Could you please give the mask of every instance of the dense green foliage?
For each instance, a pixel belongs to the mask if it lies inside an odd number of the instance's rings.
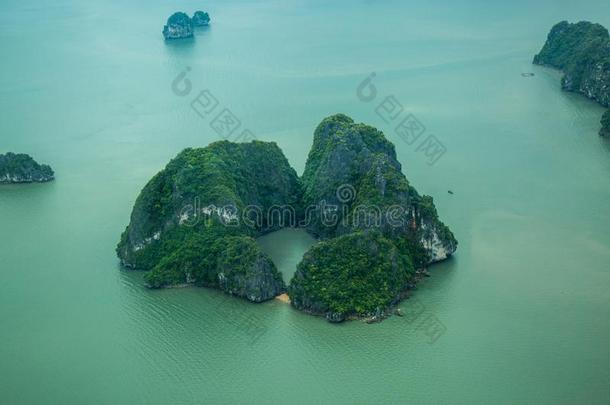
[[[419,226],[413,218],[429,223],[434,230],[440,232],[440,236],[450,244],[457,243],[449,230],[440,222],[431,196],[420,196],[401,171],[401,164],[397,161],[394,145],[386,139],[382,132],[370,126],[354,123],[352,119],[342,114],[338,114],[324,119],[315,132],[313,145],[309,154],[302,180],[304,192],[304,206],[320,205],[321,201],[340,207],[337,211],[341,219],[335,224],[323,220],[319,211],[309,226],[312,232],[323,237],[332,237],[372,226],[379,228],[388,236],[412,234],[410,229],[415,225]],[[400,225],[388,223],[388,211],[398,206],[403,214],[393,217]],[[346,196],[341,196],[341,190],[350,190]],[[379,221],[374,221],[373,214]]]
[[[294,307],[311,312],[326,315],[329,320],[338,321],[350,316],[370,315],[372,311],[382,311],[398,300],[415,265],[420,268],[432,262],[444,259],[455,251],[457,242],[448,227],[439,220],[432,198],[428,196],[420,196],[401,171],[393,144],[387,140],[381,131],[367,125],[354,123],[352,119],[341,113],[327,118],[317,127],[302,179],[304,191],[304,206],[328,204],[338,207],[325,217],[323,210],[317,211],[308,225],[310,231],[323,238],[334,238],[315,246],[304,258],[290,284],[289,293]],[[383,249],[387,255],[378,254],[377,248]],[[339,217],[337,221],[328,221],[333,216]],[[329,286],[330,279],[335,281]]]
[[[179,224],[180,214],[185,206],[197,203],[199,209],[210,206],[221,207],[235,207],[235,211],[242,212],[248,204],[260,207],[263,214],[267,213],[272,205],[290,205],[298,207],[300,196],[300,187],[297,175],[275,143],[255,142],[240,144],[221,141],[199,149],[186,149],[170,162],[165,169],[152,178],[137,198],[132,214],[131,223],[122,237],[118,248],[119,256],[128,264],[134,267],[145,269],[151,269],[160,258],[155,254],[132,249],[159,231],[162,235]],[[254,229],[244,226],[243,222],[227,228],[233,232],[233,228],[238,227],[241,233],[252,236],[275,229],[271,228],[264,214]]]
[[[182,12],[176,12],[170,16],[167,21],[167,25],[187,26],[192,24],[191,19],[186,13]]]
[[[294,223],[282,223],[273,213],[276,207],[290,207],[292,220],[304,220],[309,231],[325,240],[313,246],[300,264],[290,284],[289,293],[294,307],[314,313],[326,315],[329,320],[338,321],[350,316],[365,316],[384,311],[399,300],[414,272],[414,265],[419,268],[449,256],[456,250],[457,242],[449,229],[439,220],[432,198],[419,195],[401,171],[394,147],[378,129],[355,123],[347,116],[340,114],[325,118],[315,131],[314,142],[301,181],[276,144],[256,141],[240,144],[224,141],[214,143],[205,148],[184,150],[147,184],[136,201],[129,224],[116,250],[123,263],[129,267],[151,270],[146,276],[147,283],[154,288],[184,284],[211,286],[253,301],[268,299],[286,290],[281,276],[269,258],[261,252],[254,238],[265,233]],[[242,214],[253,205],[258,211],[258,221],[246,223]],[[236,216],[224,211],[221,207],[233,207]],[[328,222],[327,213],[334,213],[335,221]],[[336,210],[327,211],[325,203],[336,206]]]
[[[596,100],[605,106],[610,106],[610,37],[607,29],[600,25],[584,21],[573,24],[563,21],[554,26],[548,35],[547,41],[541,51],[534,58],[534,63],[558,68],[564,71],[565,75],[562,79],[562,87],[567,90],[580,92],[588,97]]]
[[[571,24],[566,21],[562,21],[554,26],[548,36],[547,41],[540,53],[535,56],[534,61],[536,63],[548,64],[561,69],[573,70],[582,61],[592,57],[597,57],[602,56],[601,48],[606,45],[609,38],[608,32],[603,26],[583,21],[573,24]]]
[[[216,287],[231,294],[246,296],[251,289],[256,289],[258,285],[247,286],[243,284],[248,280],[256,280],[260,278],[260,267],[262,263],[266,268],[264,274],[269,284],[273,284],[273,296],[281,293],[284,289],[283,279],[268,256],[262,253],[253,238],[246,236],[230,236],[224,231],[222,226],[217,226],[207,232],[190,232],[182,239],[173,239],[174,246],[165,246],[166,253],[159,262],[145,277],[148,284],[153,288],[190,283],[200,286]],[[259,301],[255,298],[264,296],[264,291],[256,291],[251,300]]]
[[[299,265],[289,288],[289,293],[295,306],[312,310],[317,313],[329,313],[340,314],[344,317],[351,316],[367,316],[384,309],[398,301],[414,271],[409,257],[401,253],[392,242],[382,236],[381,232],[356,232],[315,244]]]
[[[176,227],[169,231],[166,236],[158,241],[153,242],[146,248],[139,251],[144,255],[140,257],[141,262],[151,263],[152,271],[146,274],[146,280],[149,285],[155,288],[191,282],[201,285],[214,285],[217,277],[218,259],[223,250],[228,247],[227,239],[236,233],[234,229],[225,227],[214,218],[193,228],[185,227]]]
[[[270,224],[266,215],[274,204],[298,206],[301,193],[298,177],[276,144],[256,141],[239,144],[221,141],[199,149],[186,149],[168,163],[167,167],[152,178],[137,198],[129,225],[123,234],[116,250],[123,263],[129,267],[153,271],[146,276],[150,287],[161,287],[186,283],[218,287],[230,293],[244,296],[254,301],[280,292],[284,287],[281,277],[269,259],[260,252],[252,237],[276,229],[278,224]],[[239,215],[248,206],[259,207],[260,221],[247,226]],[[227,263],[237,263],[230,260],[231,252],[251,253],[244,256],[240,265],[230,272],[226,271]],[[259,288],[257,281],[267,290],[256,296]]]
[[[50,166],[38,164],[33,158],[26,154],[15,154],[10,152],[3,155],[0,153],[0,183],[38,182],[42,182],[52,180],[54,177],[54,173]]]

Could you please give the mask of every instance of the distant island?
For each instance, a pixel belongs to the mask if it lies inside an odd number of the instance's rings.
[[[420,195],[403,175],[392,143],[377,129],[354,121],[341,113],[326,118],[317,126],[303,175],[300,179],[275,142],[253,141],[249,143],[215,142],[204,148],[185,149],[148,182],[135,202],[130,223],[121,237],[116,251],[123,265],[130,268],[148,270],[145,279],[150,288],[191,285],[212,287],[254,302],[265,301],[287,292],[294,307],[308,313],[324,316],[332,322],[354,319],[380,320],[392,313],[395,306],[414,285],[429,264],[446,259],[455,252],[458,244],[451,231],[438,218],[432,197]],[[300,226],[320,239],[304,256],[288,286],[271,260],[257,245],[255,238],[287,226]]]
[[[195,27],[199,27],[208,26],[210,22],[210,18],[208,13],[206,12],[200,11],[196,11],[193,16],[192,19],[193,24]]]
[[[176,12],[169,17],[166,24],[163,29],[163,35],[166,40],[188,38],[193,37],[194,33],[194,27],[201,27],[208,26],[210,22],[210,18],[208,12],[196,11],[191,19],[185,12]]]
[[[193,24],[191,18],[186,14],[182,12],[176,12],[169,17],[166,24],[163,29],[163,35],[166,40],[171,39],[175,39],[188,38],[193,36]]]
[[[38,164],[33,158],[26,154],[17,154],[8,152],[4,155],[0,154],[0,184],[22,183],[43,182],[47,182],[54,179],[54,173],[50,166]]]
[[[584,21],[572,24],[562,20],[552,28],[542,49],[533,59],[534,64],[549,66],[560,69],[565,73],[561,82],[563,90],[578,92],[606,107],[610,107],[610,37],[607,29],[601,25]],[[608,136],[610,132],[609,116],[607,111],[602,120],[602,128],[599,135]]]

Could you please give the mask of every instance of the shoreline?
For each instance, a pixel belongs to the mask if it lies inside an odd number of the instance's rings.
[[[291,302],[289,297],[287,293],[282,293],[274,298],[274,299],[283,303],[290,304]]]

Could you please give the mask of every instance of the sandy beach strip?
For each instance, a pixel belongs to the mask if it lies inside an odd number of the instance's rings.
[[[275,297],[275,299],[285,303],[290,303],[290,299],[288,295],[287,296],[286,292]]]

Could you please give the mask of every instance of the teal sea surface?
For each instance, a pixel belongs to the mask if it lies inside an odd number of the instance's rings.
[[[0,4],[0,152],[24,152],[54,168],[57,179],[49,184],[0,186],[0,404],[106,404],[229,403],[233,404],[514,403],[606,403],[610,397],[610,142],[597,135],[603,108],[581,96],[560,91],[560,72],[530,64],[553,24],[563,20],[590,20],[610,27],[609,1],[346,1],[167,1],[3,0]],[[394,316],[376,325],[350,321],[339,325],[296,311],[279,299],[256,305],[204,288],[147,290],[140,273],[122,270],[114,251],[140,189],[184,147],[203,147],[226,136],[213,130],[213,117],[225,107],[241,122],[231,139],[248,129],[259,139],[278,143],[297,172],[302,173],[317,122],[338,111],[381,129],[394,144],[407,179],[422,193],[433,195],[442,220],[450,226],[460,243],[454,258],[433,267],[412,298],[399,305],[409,316]],[[259,240],[288,280],[313,239],[302,231],[287,229]],[[161,32],[166,18],[178,9],[190,13],[200,9],[210,12],[212,24],[189,40],[165,44]],[[410,113],[425,126],[424,140],[432,134],[445,151],[433,165],[418,141],[411,144],[397,134],[396,125]],[[219,102],[213,115],[198,114],[190,105],[203,91]],[[388,96],[402,105],[400,117],[386,117],[378,107]],[[358,86],[374,72],[375,99],[359,97]],[[184,71],[190,86],[171,84]]]

